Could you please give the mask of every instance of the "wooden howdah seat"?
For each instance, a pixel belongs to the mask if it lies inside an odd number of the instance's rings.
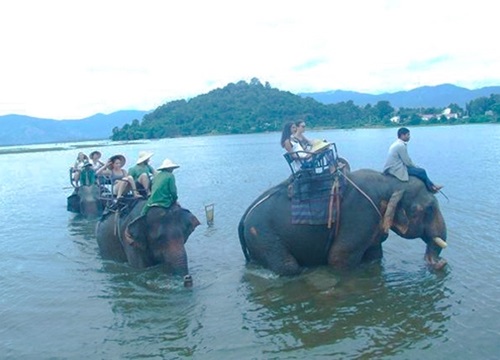
[[[295,177],[302,173],[315,174],[322,174],[326,171],[333,172],[340,167],[339,164],[347,164],[346,161],[338,157],[336,147],[334,143],[324,143],[321,147],[321,149],[316,151],[300,151],[289,153],[288,152],[283,155],[287,162],[294,177]]]

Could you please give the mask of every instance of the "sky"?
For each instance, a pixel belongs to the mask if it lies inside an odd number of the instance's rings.
[[[191,98],[242,80],[249,82],[254,77],[278,89],[294,93],[348,90],[376,94],[413,89],[420,86],[450,83],[471,89],[500,85],[500,47],[498,43],[498,8],[492,0],[342,0],[285,0],[176,0],[4,0],[0,4],[0,115],[15,114],[54,119],[80,119],[99,113],[107,114],[121,110],[152,110],[168,101]]]

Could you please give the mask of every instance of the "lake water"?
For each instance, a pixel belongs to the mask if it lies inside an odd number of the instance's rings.
[[[158,166],[166,156],[182,166],[175,171],[181,204],[190,209],[202,222],[187,242],[190,271],[194,280],[193,289],[184,288],[180,279],[168,276],[159,269],[135,270],[126,265],[102,260],[94,236],[95,221],[87,220],[66,211],[66,197],[70,194],[68,170],[79,150],[64,144],[62,150],[0,155],[3,171],[0,175],[0,240],[0,357],[7,359],[139,359],[265,359],[316,358],[361,359],[384,358],[411,359],[476,358],[497,359],[500,347],[500,227],[498,186],[500,174],[500,125],[471,125],[467,126],[413,128],[409,151],[414,161],[424,166],[434,181],[445,185],[444,191],[450,201],[438,196],[448,228],[448,248],[441,253],[449,264],[444,272],[431,272],[423,260],[425,246],[421,240],[404,240],[392,234],[384,245],[384,258],[380,264],[372,264],[342,276],[324,267],[309,270],[299,277],[281,278],[260,267],[246,265],[238,241],[237,224],[245,209],[262,192],[290,175],[279,145],[280,134],[220,136],[174,139],[101,147],[105,158],[120,152],[128,158],[127,169],[141,150],[154,151],[153,164]],[[396,129],[307,131],[307,136],[336,142],[340,155],[348,159],[352,169],[367,168],[381,169],[389,146],[395,138]],[[204,205],[215,202],[215,223],[213,227],[206,226]]]

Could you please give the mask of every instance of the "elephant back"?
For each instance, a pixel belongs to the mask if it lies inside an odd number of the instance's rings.
[[[101,218],[101,222],[105,220],[111,216],[119,216],[120,218],[124,218],[128,216],[136,206],[140,203],[146,202],[142,199],[130,198],[126,197],[120,199],[115,203],[105,208]]]
[[[289,196],[291,199],[291,224],[325,225],[332,223],[337,216],[338,208],[337,204],[340,202],[341,194],[344,190],[345,186],[344,178],[335,173],[310,174],[305,173],[300,176],[296,176],[289,187]]]

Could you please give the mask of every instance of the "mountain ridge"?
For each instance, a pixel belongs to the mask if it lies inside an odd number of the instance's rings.
[[[110,139],[115,127],[120,128],[136,120],[141,122],[144,116],[153,111],[131,110],[120,110],[107,115],[100,113],[81,119],[55,120],[14,114],[0,116],[0,146],[23,145],[62,142]],[[492,86],[471,90],[450,84],[443,84],[435,86],[424,86],[407,91],[400,91],[392,93],[386,93],[375,95],[352,91],[336,90],[322,92],[289,94],[303,98],[308,98],[323,104],[333,104],[351,101],[358,106],[364,106],[368,104],[374,105],[381,101],[388,101],[394,108],[444,108],[451,104],[457,104],[464,109],[466,103],[480,97],[487,97],[493,94],[500,94],[500,86]],[[207,94],[200,94],[200,98]]]
[[[136,119],[140,120],[149,111],[133,110],[121,110],[106,115],[101,113],[90,116],[82,119],[62,120],[58,120],[13,114],[0,116],[0,146],[35,144],[59,142],[94,140],[100,140],[108,138],[111,136],[113,128],[122,126]]]
[[[427,108],[434,107],[443,108],[453,103],[457,104],[464,109],[466,103],[479,97],[487,97],[493,94],[500,94],[500,86],[490,86],[472,90],[451,84],[442,84],[434,86],[424,86],[406,91],[400,91],[392,93],[384,93],[376,95],[352,91],[336,90],[321,92],[298,93],[302,97],[310,97],[319,102],[326,104],[330,104],[350,101],[359,106],[364,106],[368,104],[374,105],[379,101],[389,101],[392,106],[398,108],[402,107],[409,108]]]

